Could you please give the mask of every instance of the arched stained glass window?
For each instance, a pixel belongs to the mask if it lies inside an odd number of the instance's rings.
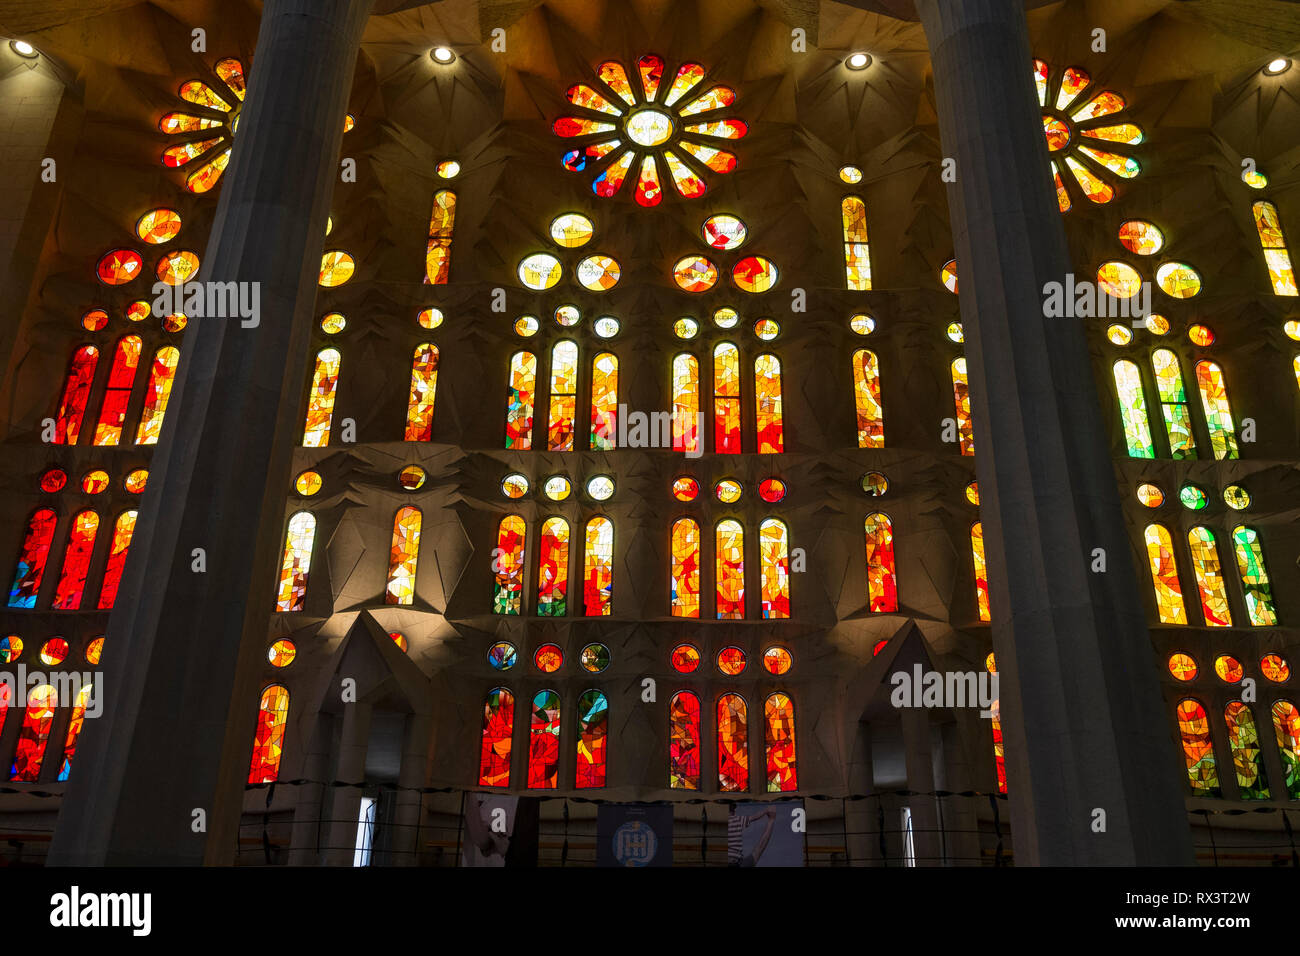
[[[120,340],[115,351],[106,386],[99,420],[93,438],[93,444],[97,446],[113,446],[119,444],[135,378],[143,342],[138,336],[130,335]]]
[[[526,524],[523,518],[517,515],[507,515],[501,519],[498,528],[496,547],[493,552],[494,588],[493,610],[495,614],[518,615],[522,613],[522,599],[526,534]]]
[[[860,349],[853,354],[854,388],[859,448],[884,448],[883,407],[881,401],[878,362],[875,353],[866,349]]]
[[[514,696],[508,688],[498,687],[489,691],[485,702],[482,728],[479,777],[479,786],[508,787],[510,783],[514,706]]]
[[[1170,536],[1166,528],[1158,524],[1147,525],[1144,535],[1160,621],[1167,624],[1186,624],[1187,620],[1177,566]]]
[[[282,756],[290,700],[288,688],[274,683],[263,690],[260,700],[258,718],[248,780],[249,784],[271,783],[277,780]]]
[[[608,700],[600,690],[590,689],[580,697],[578,707],[578,730],[576,776],[575,786],[579,789],[604,787],[606,778],[608,735]]]
[[[1291,701],[1279,700],[1271,708],[1276,740],[1284,774],[1284,780],[1288,795],[1292,799],[1300,798],[1300,711]],[[4,723],[0,717],[0,726]]]
[[[1228,739],[1238,785],[1243,799],[1270,799],[1270,792],[1262,759],[1262,754],[1253,715],[1248,706],[1239,700],[1227,704],[1225,711],[1225,721],[1228,733]]]
[[[1204,618],[1207,626],[1231,626],[1232,621],[1214,533],[1211,529],[1204,527],[1194,527],[1187,535]]]
[[[673,695],[670,702],[670,765],[669,769],[670,789],[700,790],[701,774],[700,751],[701,731],[699,698],[691,691],[681,691]]]
[[[979,621],[990,621],[991,619],[984,538],[981,522],[976,522],[971,527],[971,541]]]
[[[1216,363],[1206,360],[1198,363],[1196,367],[1197,380],[1215,459],[1234,459],[1239,456],[1234,422],[1222,370]]]
[[[738,454],[741,450],[740,372],[739,350],[734,344],[723,342],[716,346],[714,353],[714,413],[715,453]]]
[[[389,604],[409,605],[413,602],[423,513],[417,508],[408,506],[399,510],[395,515],[390,553],[390,564],[384,601]]]
[[[576,394],[578,367],[578,345],[570,340],[562,340],[554,346],[552,353],[550,388],[550,410],[548,424],[548,451],[571,451],[574,447],[574,434],[576,410]]]
[[[528,789],[555,789],[558,785],[559,740],[561,724],[561,705],[559,695],[553,691],[543,689],[533,698],[530,725],[530,740],[528,770]]]
[[[700,617],[700,531],[698,523],[693,518],[683,517],[673,523],[671,539],[672,562],[671,575],[671,612],[673,616],[696,618]]]
[[[1256,201],[1251,207],[1274,294],[1281,296],[1300,296],[1276,205],[1267,201]]]
[[[1220,788],[1207,715],[1202,705],[1191,697],[1178,702],[1177,715],[1189,782],[1194,793],[1205,796],[1220,796]]]
[[[617,445],[618,386],[619,366],[617,357],[608,351],[599,354],[593,359],[592,370],[591,419],[591,450],[613,450]]]
[[[417,346],[414,353],[404,441],[431,441],[440,353],[435,344],[424,343]]]
[[[998,792],[1003,794],[1007,793],[1007,779],[1005,759],[1005,745],[1000,716],[1000,700],[993,700],[991,707],[991,728],[993,739],[995,764]]]
[[[114,525],[113,535],[97,607],[102,610],[113,607],[122,576],[137,518],[137,511],[132,510],[121,513]]]
[[[78,610],[81,605],[100,520],[99,515],[93,511],[87,510],[76,514],[72,520],[68,541],[64,554],[62,567],[52,607],[59,610]]]
[[[677,451],[701,452],[702,430],[702,419],[700,395],[699,364],[696,356],[682,352],[674,357],[672,369],[673,419],[673,449]]]
[[[30,609],[35,607],[57,523],[56,513],[50,509],[40,509],[33,514],[25,534],[8,600],[8,607]]]
[[[757,439],[757,450],[759,454],[780,453],[784,451],[782,382],[780,361],[774,354],[762,354],[755,359],[755,380]]]
[[[841,211],[844,240],[846,277],[847,289],[854,291],[869,291],[872,287],[865,205],[860,197],[848,196],[842,200]]]
[[[896,612],[898,608],[897,587],[892,527],[891,518],[881,513],[873,513],[865,519],[867,586],[870,612]]]
[[[56,688],[49,684],[42,684],[32,688],[27,697],[26,706],[11,771],[11,781],[34,782],[38,781],[58,702]]]
[[[533,353],[522,351],[511,356],[506,423],[506,449],[529,450],[532,444],[537,366],[537,359]]]
[[[537,615],[558,617],[567,614],[567,586],[569,571],[569,551],[570,529],[568,522],[560,517],[550,517],[542,524],[539,565]]]
[[[98,349],[89,344],[78,349],[72,357],[55,419],[55,444],[76,445],[93,383],[99,355]]]
[[[8,682],[0,682],[0,734],[3,734],[8,712],[11,702],[12,695],[11,686]]]
[[[155,353],[145,394],[145,401],[135,440],[137,444],[150,445],[157,443],[171,392],[179,359],[179,350],[171,346],[164,346]]]
[[[786,525],[778,519],[768,518],[760,523],[759,536],[761,579],[761,608],[763,619],[786,619],[790,617],[789,537]]]
[[[767,785],[767,792],[781,792],[797,790],[797,769],[795,739],[795,712],[793,703],[785,693],[773,693],[765,701],[765,730]]]
[[[284,612],[303,610],[316,528],[316,519],[311,513],[303,511],[295,514],[289,519],[277,594],[277,611]]]
[[[974,454],[973,433],[966,358],[960,356],[951,363],[951,371],[954,393],[954,399],[960,451],[963,456],[970,456]]]
[[[1278,620],[1274,605],[1270,582],[1258,533],[1248,526],[1237,526],[1232,533],[1238,569],[1241,577],[1248,615],[1253,626],[1267,626],[1276,625]]]
[[[1157,349],[1151,356],[1163,415],[1168,435],[1172,459],[1195,458],[1195,442],[1191,427],[1191,419],[1178,358],[1171,349]]]
[[[744,532],[739,522],[732,519],[727,519],[718,523],[716,530],[715,550],[716,560],[716,613],[718,619],[744,619]]]
[[[337,349],[327,348],[317,353],[309,398],[303,440],[303,447],[324,447],[328,445],[337,385],[341,362],[341,354]]]
[[[1114,363],[1113,370],[1127,450],[1129,457],[1154,458],[1155,454],[1140,373],[1137,365],[1130,360],[1121,360]]]
[[[719,789],[724,792],[746,791],[749,787],[747,706],[745,700],[737,694],[725,694],[717,700],[717,741]]]
[[[457,199],[454,192],[447,190],[440,190],[434,194],[426,257],[426,269],[425,284],[447,284],[449,275],[450,256]]]
[[[594,517],[586,525],[584,553],[584,611],[586,616],[606,616],[612,614],[612,572],[614,537],[612,521],[604,517]]]
[[[57,778],[60,781],[65,781],[69,778],[71,761],[75,755],[78,738],[84,724],[86,710],[94,689],[93,683],[86,683],[78,692],[70,719],[65,740],[63,763]]]

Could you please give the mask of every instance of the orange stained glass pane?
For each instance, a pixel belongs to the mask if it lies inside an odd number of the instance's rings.
[[[1098,177],[1072,156],[1066,155],[1064,159],[1067,167],[1073,175],[1087,198],[1094,203],[1103,204],[1110,202],[1114,197],[1114,189]]]
[[[203,194],[211,190],[219,181],[229,163],[233,151],[229,147],[204,162],[186,177],[186,188],[191,192],[197,194]]]
[[[271,783],[277,781],[282,756],[289,706],[289,691],[283,685],[268,686],[261,695],[257,724],[248,780],[250,784]]]
[[[509,449],[526,450],[531,448],[532,440],[537,364],[537,359],[533,353],[520,351],[514,354],[510,360],[505,447]]]
[[[699,452],[701,437],[701,417],[699,363],[695,356],[685,353],[674,356],[672,369],[673,421],[673,450]],[[1296,375],[1300,382],[1300,372]]]
[[[609,198],[617,194],[626,179],[636,155],[632,150],[626,150],[593,179],[592,189],[595,194],[602,198]]]
[[[847,196],[842,201],[842,222],[844,238],[846,277],[847,289],[855,291],[869,291],[872,287],[865,204],[858,196]]]
[[[1219,460],[1238,458],[1238,447],[1232,410],[1226,392],[1226,384],[1222,370],[1218,364],[1206,360],[1198,363],[1196,367],[1197,381],[1215,458]]]
[[[433,343],[422,343],[416,347],[413,360],[405,433],[405,441],[432,441],[432,429],[439,361],[439,350]]]
[[[39,778],[42,763],[58,704],[56,688],[49,684],[41,684],[32,688],[27,697],[26,706],[9,779],[20,782],[36,782]]]
[[[1128,123],[1082,130],[1080,135],[1106,141],[1134,145],[1141,144],[1145,136],[1139,126]]]
[[[317,353],[311,389],[308,398],[308,406],[302,443],[304,447],[324,447],[328,445],[342,355],[337,349],[327,348]]]
[[[774,518],[767,518],[760,524],[759,535],[761,579],[761,608],[763,619],[786,619],[790,617],[789,537],[785,523]]]
[[[334,250],[323,253],[319,278],[319,285],[326,288],[331,288],[341,286],[350,280],[355,272],[356,266],[355,261],[351,255],[346,252],[338,250]]]
[[[716,564],[716,613],[718,619],[744,619],[744,533],[741,524],[731,518],[717,524],[715,544]]]
[[[120,514],[115,524],[97,608],[104,610],[111,609],[114,605],[128,553],[137,518],[137,511],[129,510]]]
[[[149,381],[145,394],[145,401],[135,439],[137,444],[150,445],[157,444],[168,403],[179,359],[179,349],[167,345],[156,352],[152,363]]]
[[[638,204],[645,207],[657,206],[662,201],[662,190],[657,165],[653,155],[648,155],[643,158],[635,189],[635,197]]]
[[[951,369],[957,422],[958,426],[960,451],[963,456],[974,455],[973,434],[973,426],[965,357],[959,357],[952,362]]]
[[[663,74],[664,62],[661,57],[651,54],[646,54],[638,59],[637,66],[646,101],[655,100]]]
[[[685,291],[695,293],[708,291],[716,284],[718,277],[717,267],[708,259],[702,256],[691,255],[678,260],[673,268],[673,277],[677,285]]]
[[[143,342],[139,336],[129,335],[119,341],[107,381],[99,419],[93,438],[93,443],[98,446],[114,446],[119,444],[133,388]]]
[[[1190,786],[1195,793],[1206,796],[1219,796],[1219,783],[1207,715],[1200,703],[1188,697],[1177,704],[1177,716]]]
[[[268,663],[277,668],[283,668],[291,665],[297,654],[296,646],[292,640],[282,639],[274,642],[268,649]]]
[[[688,125],[684,128],[686,133],[728,140],[738,140],[747,135],[748,129],[747,124],[738,119],[725,119]]]
[[[1154,224],[1144,220],[1128,220],[1120,224],[1118,237],[1123,247],[1136,254],[1146,256],[1157,254],[1164,246],[1165,242],[1163,231]]]
[[[184,250],[177,250],[166,254],[158,262],[155,272],[159,281],[173,285],[180,285],[194,278],[197,274],[200,267],[199,257],[194,253]]]
[[[700,790],[700,699],[691,691],[681,691],[673,695],[670,704],[670,750],[669,787],[675,789]]]
[[[1169,533],[1162,525],[1153,524],[1146,527],[1144,534],[1160,622],[1167,624],[1186,624],[1187,620],[1175,558]]]
[[[617,357],[611,353],[605,352],[597,354],[592,363],[591,396],[591,427],[590,446],[592,450],[613,450],[617,443],[618,389],[619,366]]]
[[[777,283],[779,273],[775,264],[764,256],[748,256],[737,261],[733,267],[732,274],[733,282],[741,291],[756,294],[767,292]]]
[[[165,114],[159,121],[159,130],[167,135],[195,132],[224,126],[224,120],[219,118],[201,117],[194,114],[176,111]]]
[[[565,98],[575,106],[615,116],[620,116],[622,111],[602,95],[586,84],[579,83],[572,86],[565,92]]]
[[[1112,91],[1103,91],[1090,98],[1086,104],[1071,114],[1071,119],[1081,123],[1122,111],[1126,107],[1126,103],[1122,96]]]
[[[75,755],[77,742],[84,723],[86,710],[94,690],[94,683],[87,683],[80,689],[75,700],[65,739],[63,762],[57,780],[65,781],[69,778],[71,761]]]
[[[86,345],[78,349],[71,359],[55,421],[54,444],[75,445],[78,440],[98,361],[99,351],[94,346]]]
[[[140,217],[136,225],[136,232],[140,239],[151,244],[161,244],[171,240],[179,233],[182,223],[181,217],[173,210],[166,208],[158,208],[149,211]]]
[[[700,615],[700,532],[698,523],[690,518],[680,518],[672,525],[671,544],[671,615],[698,619]]]
[[[1291,799],[1300,798],[1300,711],[1291,701],[1279,700],[1271,708],[1277,745],[1282,765],[1284,782],[1288,795]]]
[[[726,454],[737,454],[741,452],[740,400],[740,375],[739,350],[734,344],[723,342],[714,349],[714,422],[715,452]]]
[[[526,537],[526,524],[523,518],[517,515],[506,515],[499,523],[496,544],[493,554],[494,586],[493,612],[497,614],[521,615]]]
[[[422,519],[420,509],[408,506],[399,510],[395,517],[390,554],[390,564],[386,589],[385,602],[389,604],[408,605],[413,603]]]
[[[1007,790],[1007,781],[1005,759],[1005,747],[1002,728],[1000,720],[1000,701],[994,700],[991,706],[991,727],[998,792],[1005,794]]]
[[[1290,675],[1289,666],[1284,658],[1276,654],[1267,654],[1260,659],[1261,670],[1267,680],[1277,683],[1288,681]]]
[[[1207,626],[1231,626],[1232,620],[1214,532],[1208,527],[1195,527],[1188,532],[1188,539],[1194,573],[1197,583],[1204,619]]]
[[[214,71],[227,87],[239,101],[243,101],[246,89],[246,80],[242,63],[236,58],[224,58],[215,64]]]
[[[875,353],[866,349],[860,349],[853,354],[854,391],[857,422],[858,448],[884,448],[884,431],[878,363]]]
[[[748,750],[747,732],[748,728],[747,704],[738,694],[726,694],[718,699],[716,711],[717,719],[717,737],[719,789],[724,792],[746,791],[749,785]]]
[[[792,666],[792,656],[787,649],[780,647],[770,647],[764,651],[763,660],[764,668],[773,675],[780,676],[788,672]]]
[[[63,558],[63,564],[52,606],[55,610],[78,610],[81,605],[100,520],[99,515],[93,511],[87,510],[74,516]]]
[[[1168,668],[1171,674],[1179,681],[1187,682],[1195,679],[1199,670],[1195,660],[1185,653],[1173,653],[1168,660]]]
[[[509,787],[510,779],[514,708],[514,695],[502,686],[489,691],[485,702],[481,737],[479,785],[491,787]]]
[[[451,248],[457,199],[456,194],[449,190],[440,190],[433,196],[433,202],[426,256],[425,284],[446,284],[448,280]]]
[[[782,693],[774,693],[768,697],[765,703],[765,732],[767,783],[766,788],[768,792],[784,792],[797,790],[797,772],[795,738],[795,716],[794,705],[788,696]]]
[[[732,172],[737,164],[737,158],[733,153],[713,147],[694,143],[683,140],[678,143],[681,149],[698,161],[715,172],[724,174]]]
[[[1252,204],[1252,211],[1274,294],[1282,296],[1296,296],[1300,294],[1277,208],[1272,202],[1259,201]]]
[[[888,516],[881,513],[872,513],[865,520],[867,587],[870,612],[897,612],[898,602],[892,524]]]
[[[584,612],[586,616],[607,616],[612,614],[612,572],[614,537],[612,521],[604,517],[594,517],[586,525],[584,553]]]
[[[691,673],[697,669],[700,661],[700,654],[696,648],[688,644],[682,644],[675,646],[671,653],[671,662],[674,669],[681,673]]]
[[[571,451],[574,447],[574,435],[576,411],[576,389],[578,366],[578,345],[570,340],[562,340],[553,347],[552,355],[550,385],[550,409],[548,421],[548,451]]]
[[[539,561],[537,612],[539,616],[563,617],[567,612],[567,588],[569,572],[569,550],[570,528],[568,522],[560,517],[550,517],[543,524],[541,530]]]
[[[755,383],[757,438],[757,450],[759,454],[780,453],[784,451],[781,369],[780,360],[774,355],[764,353],[755,359]]]
[[[181,85],[178,92],[182,99],[193,104],[223,112],[230,112],[232,108],[230,104],[226,103],[211,87],[199,80],[188,80]]]
[[[679,115],[685,117],[724,108],[733,105],[737,98],[734,90],[724,86],[715,86],[691,101],[679,110]]]
[[[131,249],[115,249],[104,255],[99,261],[96,267],[96,273],[100,281],[111,286],[121,285],[131,281],[141,274],[143,263],[140,254]]]
[[[1065,111],[1091,81],[1089,74],[1081,68],[1071,66],[1066,68],[1063,74],[1055,103],[1055,109]]]
[[[1057,198],[1059,211],[1062,213],[1068,212],[1072,207],[1072,203],[1069,194],[1064,185],[1057,163],[1053,160],[1050,164]]]
[[[671,150],[665,150],[663,157],[667,166],[675,189],[683,198],[690,199],[698,198],[706,193],[706,186],[702,179],[698,176]],[[689,144],[681,143],[682,148],[689,152],[694,152]],[[719,151],[708,151],[716,154]],[[731,163],[734,165],[734,156]],[[720,154],[727,156],[731,154]]]
[[[629,106],[636,105],[636,100],[625,69],[622,64],[615,61],[607,61],[600,64],[597,70],[598,78]]]
[[[989,590],[982,523],[976,521],[971,528],[971,540],[979,621],[991,621]]]
[[[304,511],[295,514],[289,519],[278,589],[276,610],[282,612],[303,610],[316,528],[316,519],[311,513]]]

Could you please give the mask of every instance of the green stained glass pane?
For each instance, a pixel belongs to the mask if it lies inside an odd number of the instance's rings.
[[[1250,708],[1239,700],[1228,704],[1225,711],[1225,719],[1237,782],[1243,799],[1270,799],[1270,793],[1265,772],[1255,723]]]
[[[1269,577],[1266,569],[1258,534],[1254,529],[1240,525],[1233,532],[1234,547],[1239,571],[1242,581],[1246,605],[1251,624],[1255,626],[1267,626],[1276,625],[1278,621],[1274,606]]]

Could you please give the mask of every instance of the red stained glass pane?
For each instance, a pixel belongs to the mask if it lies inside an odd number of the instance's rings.
[[[33,688],[28,695],[24,717],[11,770],[11,781],[35,782],[39,779],[40,771],[58,703],[56,689],[47,683]]]
[[[747,704],[739,695],[729,694],[719,698],[717,704],[717,739],[719,787],[724,793],[748,790],[749,778],[747,734]]]
[[[53,608],[64,610],[75,610],[80,608],[84,593],[85,585],[100,519],[94,511],[83,511],[74,517],[63,561],[61,574],[54,597]]]
[[[57,522],[57,516],[52,509],[41,509],[32,516],[21,548],[14,579],[8,599],[8,607],[30,609],[35,607],[36,601]]]
[[[653,101],[656,97],[663,74],[664,62],[661,57],[651,54],[646,54],[639,59],[637,65],[646,101]]]
[[[578,701],[578,733],[576,775],[576,787],[580,789],[604,787],[606,778],[608,735],[608,700],[601,691],[592,689],[585,692]]]
[[[499,687],[489,691],[484,707],[480,756],[479,785],[493,787],[509,787],[510,781],[514,704],[514,696],[508,689]]]
[[[65,742],[63,763],[57,779],[61,781],[65,781],[69,778],[71,761],[75,755],[78,738],[83,726],[87,707],[94,689],[93,683],[88,683],[82,687],[77,696],[70,719]]]
[[[137,511],[126,511],[119,516],[115,524],[109,555],[98,605],[98,609],[111,609],[116,598],[134,530],[137,516]]]
[[[102,257],[97,264],[96,273],[101,282],[113,286],[122,285],[132,281],[140,275],[143,267],[142,256],[133,250],[124,248],[112,250]]]
[[[75,445],[79,437],[82,422],[93,382],[99,354],[95,347],[88,345],[77,350],[71,361],[55,421],[55,444]]]
[[[569,569],[569,551],[570,529],[567,521],[559,517],[551,517],[542,524],[539,563],[537,614],[541,616],[564,616],[567,612],[567,588]]]
[[[559,694],[545,689],[536,695],[532,703],[528,773],[528,789],[555,789],[558,785],[559,738],[561,723],[561,710]]]
[[[99,419],[93,438],[93,444],[100,446],[110,446],[119,444],[135,378],[143,342],[138,336],[125,336],[118,344],[110,371]]]
[[[898,608],[892,526],[890,519],[884,514],[877,513],[868,516],[865,523],[866,533],[867,579],[870,612],[896,612]]]
[[[765,704],[765,726],[767,769],[767,792],[784,792],[797,790],[794,706],[789,697],[781,693],[775,693],[768,697]]]
[[[671,662],[674,669],[681,673],[691,673],[697,669],[700,661],[700,655],[697,649],[687,643],[675,647],[671,653]]]
[[[526,523],[522,517],[515,515],[506,515],[499,523],[496,546],[493,553],[494,587],[493,612],[497,614],[520,615],[522,610],[522,593],[524,566]]]
[[[289,706],[289,691],[281,685],[271,685],[263,691],[260,702],[257,724],[248,780],[249,784],[271,783],[277,780],[281,760]]]
[[[700,788],[700,700],[693,692],[681,691],[673,696],[670,703],[670,765],[669,770],[670,788],[696,790]]]

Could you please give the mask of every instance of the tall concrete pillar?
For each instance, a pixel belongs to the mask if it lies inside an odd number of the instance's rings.
[[[956,181],[948,190],[958,268],[988,564],[1016,859],[1021,864],[1191,864],[1188,823],[1180,793],[1178,756],[1170,746],[1143,607],[1139,596],[1085,339],[1084,320],[1043,317],[1042,288],[1073,269],[1051,182],[1022,0],[915,0],[931,52],[943,155],[956,161]],[[1094,549],[1105,549],[1105,572],[1094,573]]]
[[[931,746],[930,717],[928,709],[915,707],[906,707],[899,710],[901,722],[907,778],[907,789],[917,793],[907,798],[911,819],[915,857],[917,866],[936,866],[943,864],[942,839],[940,834],[935,792],[934,760]]]
[[[106,711],[99,720],[87,720],[50,854],[51,864],[190,864],[232,862],[257,708],[257,687],[281,546],[284,500],[291,476],[291,451],[299,436],[308,347],[329,201],[336,181],[345,114],[359,42],[373,0],[265,0],[248,92],[199,279],[259,284],[260,324],[244,328],[238,318],[192,318],[186,337],[173,398],[154,457],[122,587],[107,631],[105,662]],[[206,831],[194,832],[199,810],[206,818]],[[203,551],[204,570],[197,571],[196,549]]]
[[[359,825],[360,807],[364,794],[359,787],[344,786],[331,788],[332,792],[328,800],[329,814],[325,831],[328,835],[322,854],[325,865],[349,866],[353,864]],[[348,705],[344,711],[341,736],[334,778],[347,784],[360,783],[366,779],[366,761],[368,752],[373,711],[371,703],[360,701]]]

